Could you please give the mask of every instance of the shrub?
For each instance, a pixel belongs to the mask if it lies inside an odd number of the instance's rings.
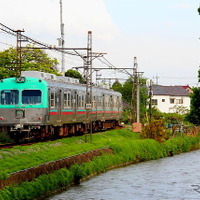
[[[164,124],[163,120],[156,120],[152,121],[152,122],[145,125],[143,130],[141,134],[141,137],[145,138],[149,138],[154,139],[160,142],[162,142],[167,138],[166,131],[165,132]]]

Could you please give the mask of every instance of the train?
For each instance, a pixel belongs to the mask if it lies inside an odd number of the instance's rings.
[[[114,128],[120,124],[122,116],[122,94],[102,86],[93,85],[91,90],[88,91],[87,84],[80,84],[79,79],[61,76],[57,76],[53,74],[36,71],[22,71],[21,76],[8,78],[0,80],[0,126],[1,130],[6,130],[10,138],[18,141],[23,139],[40,138],[48,138],[60,136],[60,137],[86,133],[90,130],[96,131],[104,129]],[[91,92],[90,103],[86,102],[87,95]]]

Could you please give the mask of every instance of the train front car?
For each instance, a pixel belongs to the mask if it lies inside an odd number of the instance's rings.
[[[10,137],[16,140],[25,139],[23,138],[41,137],[42,130],[45,123],[47,119],[48,113],[48,89],[46,81],[42,80],[38,78],[20,77],[10,78],[0,80],[0,126],[7,130]]]

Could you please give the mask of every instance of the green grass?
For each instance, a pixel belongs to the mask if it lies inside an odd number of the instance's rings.
[[[76,164],[67,169],[62,169],[55,171],[51,174],[38,176],[33,182],[25,182],[19,185],[6,187],[0,191],[0,200],[7,199],[5,200],[20,199],[18,200],[32,199],[36,198],[50,191],[54,191],[60,188],[68,186],[73,182],[78,183],[83,178],[93,174],[105,172],[112,166],[118,166],[125,163],[140,161],[145,161],[165,157],[172,154],[176,154],[200,148],[200,137],[179,137],[168,140],[164,143],[160,143],[152,139],[140,139],[139,134],[133,133],[127,129],[120,129],[92,135],[92,143],[84,143],[84,136],[80,137],[68,138],[52,142],[42,143],[36,144],[31,146],[17,147],[10,149],[0,151],[0,171],[2,172],[0,178],[4,179],[12,172],[31,167],[47,162],[55,160],[98,148],[109,147],[113,149],[113,154],[106,154],[96,157],[90,162],[80,164]]]
[[[18,146],[11,149],[0,149],[0,163],[1,161],[0,169],[0,179],[5,176],[5,174],[8,174],[25,169],[49,162],[67,157],[88,151],[109,146],[113,141],[117,142],[118,141],[123,141],[128,139],[132,140],[135,139],[139,139],[139,135],[131,132],[127,130],[121,130],[116,130],[92,135],[92,143],[85,143],[85,136],[76,137],[61,139],[56,141],[52,141],[44,143],[39,143],[29,146]],[[3,172],[3,176],[1,175]]]

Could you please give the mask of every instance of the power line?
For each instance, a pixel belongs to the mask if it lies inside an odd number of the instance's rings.
[[[6,42],[1,42],[0,40],[0,43],[7,46],[14,47],[13,45],[9,44]]]
[[[170,79],[197,79],[197,77],[170,77],[172,76],[168,77],[164,76],[159,76],[159,78]]]

